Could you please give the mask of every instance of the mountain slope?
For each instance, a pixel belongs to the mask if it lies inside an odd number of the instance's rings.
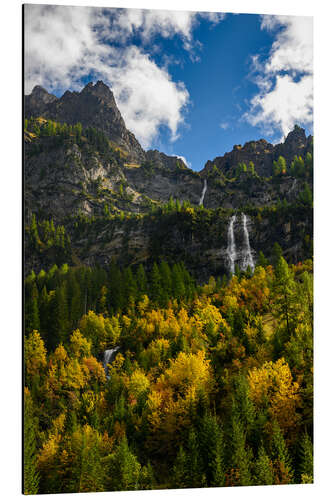
[[[71,240],[71,251],[61,258],[106,264],[113,256],[125,264],[150,261],[163,256],[172,260],[183,258],[195,273],[222,273],[228,271],[227,243],[229,216],[236,211],[248,213],[251,243],[255,255],[261,251],[270,256],[274,242],[279,242],[290,261],[298,261],[311,253],[312,217],[312,202],[310,198],[312,179],[312,137],[306,137],[304,130],[296,125],[283,144],[273,145],[264,140],[248,142],[243,146],[235,146],[231,152],[207,162],[201,173],[194,172],[185,165],[181,159],[156,151],[144,151],[132,133],[128,131],[110,89],[102,82],[88,84],[81,92],[67,92],[59,99],[40,87],[35,87],[31,95],[25,97],[25,199],[26,219],[28,228],[34,213],[40,222],[53,219],[56,224],[64,225]],[[46,242],[43,247],[30,248],[32,255],[27,267],[47,265],[50,258]],[[203,209],[198,202],[203,197]]]
[[[86,85],[81,92],[74,92],[66,91],[60,99],[48,94],[46,90],[39,87],[34,88],[31,95],[25,97],[25,116],[40,116],[60,122],[65,122],[73,125],[79,122],[85,127],[95,127],[103,131],[110,140],[124,149],[132,160],[144,160],[145,154],[139,143],[131,132],[127,130],[126,126],[117,106],[112,92],[102,81],[98,81],[95,85],[91,82]]]

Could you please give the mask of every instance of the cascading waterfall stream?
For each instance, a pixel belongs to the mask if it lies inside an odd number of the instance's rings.
[[[291,188],[289,189],[289,193],[293,192],[296,187],[297,181],[296,177],[293,181]]]
[[[105,373],[108,377],[108,365],[109,363],[110,365],[114,358],[116,353],[120,348],[118,345],[116,348],[110,349],[104,351],[103,365],[105,372]]]
[[[202,192],[199,203],[199,205],[203,205],[204,198],[207,190],[207,181],[208,180],[204,179],[204,184]]]
[[[236,215],[233,215],[230,220],[228,228],[228,242],[227,253],[229,260],[229,269],[231,274],[234,274],[235,270],[235,262],[237,255],[235,242],[234,231],[234,224],[236,220]]]
[[[249,235],[247,225],[247,217],[243,212],[242,215],[242,221],[244,238],[243,257],[241,265],[241,270],[246,271],[249,266],[251,270],[253,273],[255,267],[253,258],[252,251],[249,240]]]
[[[235,226],[237,222],[237,216],[233,215],[230,219],[228,227],[227,242],[228,240],[227,250],[226,252],[228,257],[229,267],[229,271],[232,276],[235,272],[235,267],[236,261],[241,271],[246,271],[250,267],[251,271],[254,272],[255,265],[253,255],[253,251],[250,246],[248,226],[248,218],[243,212],[241,216],[242,220],[242,224],[243,240],[241,249],[237,250],[235,236]]]

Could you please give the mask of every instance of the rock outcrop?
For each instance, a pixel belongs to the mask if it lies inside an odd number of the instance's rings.
[[[226,174],[240,163],[244,162],[247,164],[252,161],[258,174],[264,177],[269,177],[272,173],[273,161],[278,159],[279,156],[283,156],[286,159],[287,163],[291,162],[295,155],[304,157],[306,153],[312,149],[312,144],[313,140],[312,136],[306,137],[304,129],[296,125],[294,129],[289,134],[284,142],[276,145],[269,144],[264,138],[257,141],[250,141],[242,145],[235,145],[232,151],[207,162],[203,170],[202,175],[207,175],[213,170],[214,166],[221,172]]]
[[[145,157],[145,153],[141,146],[133,134],[126,128],[125,123],[118,108],[113,94],[109,87],[99,80],[95,85],[91,82],[84,87],[81,92],[74,92],[66,91],[61,98],[53,96],[40,87],[35,87],[30,95],[25,97],[25,117],[35,117],[40,116],[60,122],[74,125],[79,122],[85,127],[94,127],[103,131],[110,140],[116,145],[123,149],[128,155],[129,160],[134,161],[144,161]]]

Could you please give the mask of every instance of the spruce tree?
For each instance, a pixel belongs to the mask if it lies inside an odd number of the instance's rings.
[[[139,486],[141,467],[135,455],[130,451],[126,437],[124,436],[114,454],[107,459],[108,465],[106,484],[107,489],[113,491],[118,491],[137,490]]]
[[[254,472],[255,484],[258,485],[270,485],[274,484],[274,481],[271,461],[265,452],[263,445],[261,444],[259,448],[258,456],[255,462]]]
[[[159,304],[161,300],[162,295],[161,290],[161,278],[158,266],[156,262],[154,262],[150,276],[150,291],[151,299],[155,302]]]
[[[204,467],[208,486],[223,486],[225,478],[224,475],[224,450],[223,433],[221,428],[217,421],[216,416],[207,414],[199,421],[199,431],[198,433],[200,445],[200,453]]]
[[[141,470],[140,483],[140,489],[145,490],[150,490],[154,489],[156,483],[155,480],[153,468],[149,460],[147,466],[143,466]]]
[[[280,245],[276,242],[275,242],[273,246],[272,257],[272,262],[275,268],[280,258],[281,256],[282,258],[282,249]]]
[[[76,459],[78,463],[78,482],[74,491],[79,493],[82,492],[100,492],[105,490],[104,483],[104,471],[101,462],[101,456],[99,446],[99,441],[97,436],[97,432],[88,426],[85,426],[82,432],[82,440],[80,450]]]
[[[174,264],[172,268],[172,282],[173,296],[178,300],[179,300],[184,297],[185,293],[185,287],[184,283],[181,269],[179,265],[178,264]]]
[[[299,473],[299,481],[302,483],[313,483],[313,445],[311,440],[308,434],[304,433],[301,437],[299,445],[299,465],[298,469]]]
[[[186,454],[182,445],[180,445],[179,450],[174,463],[172,471],[172,481],[170,486],[173,488],[185,488],[188,486],[187,481],[187,473],[186,468],[187,462],[187,458]]]
[[[80,286],[76,279],[75,275],[71,275],[69,283],[68,287],[70,287],[69,291],[70,309],[69,318],[70,322],[71,330],[75,329],[77,327],[78,323],[84,312],[83,308],[83,304]]]
[[[265,268],[268,264],[268,260],[265,257],[262,251],[260,251],[259,254],[257,264],[257,266],[260,266]]]
[[[40,322],[40,331],[44,338],[49,326],[49,297],[46,288],[46,286],[43,286],[40,296],[39,302]]]
[[[189,433],[187,445],[186,472],[186,479],[187,487],[197,488],[206,486],[206,478],[203,470],[203,466],[200,455],[199,448],[198,437],[195,428],[191,426]]]
[[[23,461],[24,469],[23,484],[24,494],[29,495],[38,493],[39,483],[40,478],[36,467],[37,455],[36,438],[38,423],[37,418],[34,416],[33,403],[31,396],[28,390],[26,388],[24,398],[24,440],[23,444],[24,450],[24,457]]]
[[[170,268],[167,262],[163,261],[162,261],[160,265],[160,269],[161,283],[163,291],[163,304],[165,307],[167,303],[171,296],[172,292],[172,281]]]
[[[293,478],[293,471],[291,465],[291,458],[281,430],[277,422],[274,419],[272,426],[271,449],[271,458],[273,459],[273,463],[275,472],[275,476],[274,483],[281,484],[288,484],[292,482]]]
[[[232,468],[237,471],[238,480],[238,484],[242,486],[248,486],[252,484],[250,468],[250,458],[249,450],[246,444],[246,436],[242,422],[238,418],[233,411],[232,420],[231,451],[231,460],[230,460]]]
[[[109,307],[115,312],[121,311],[124,306],[124,284],[123,277],[122,273],[116,264],[114,260],[113,260],[110,266],[108,287],[109,293]]]
[[[38,299],[39,295],[35,280],[31,288],[30,296],[26,302],[25,313],[25,317],[26,333],[30,333],[31,331],[40,329],[40,321],[39,312]]]
[[[136,278],[137,287],[138,291],[139,297],[142,297],[145,293],[146,295],[148,290],[147,287],[147,279],[146,275],[145,270],[142,264],[141,263],[138,267],[135,278]]]
[[[132,269],[129,267],[125,269],[124,274],[124,287],[125,301],[127,306],[130,306],[134,304],[136,300],[137,296],[137,285],[134,275],[133,277]]]
[[[280,257],[277,263],[275,271],[275,277],[273,285],[275,301],[275,306],[278,314],[285,322],[288,335],[290,338],[293,324],[293,312],[295,304],[295,284],[292,272],[289,268],[287,263],[283,257]]]

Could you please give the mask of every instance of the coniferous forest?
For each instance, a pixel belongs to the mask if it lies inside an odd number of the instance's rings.
[[[25,354],[25,493],[47,493],[274,484],[307,483],[313,481],[312,422],[312,260],[290,266],[277,251],[274,264],[256,267],[253,273],[239,273],[228,280],[212,278],[205,284],[199,287],[182,262],[171,266],[165,261],[157,263],[147,272],[142,265],[121,269],[113,261],[108,268],[53,266],[47,271],[31,272],[26,279],[25,315],[26,325]],[[115,349],[111,363],[103,367],[103,352]]]

